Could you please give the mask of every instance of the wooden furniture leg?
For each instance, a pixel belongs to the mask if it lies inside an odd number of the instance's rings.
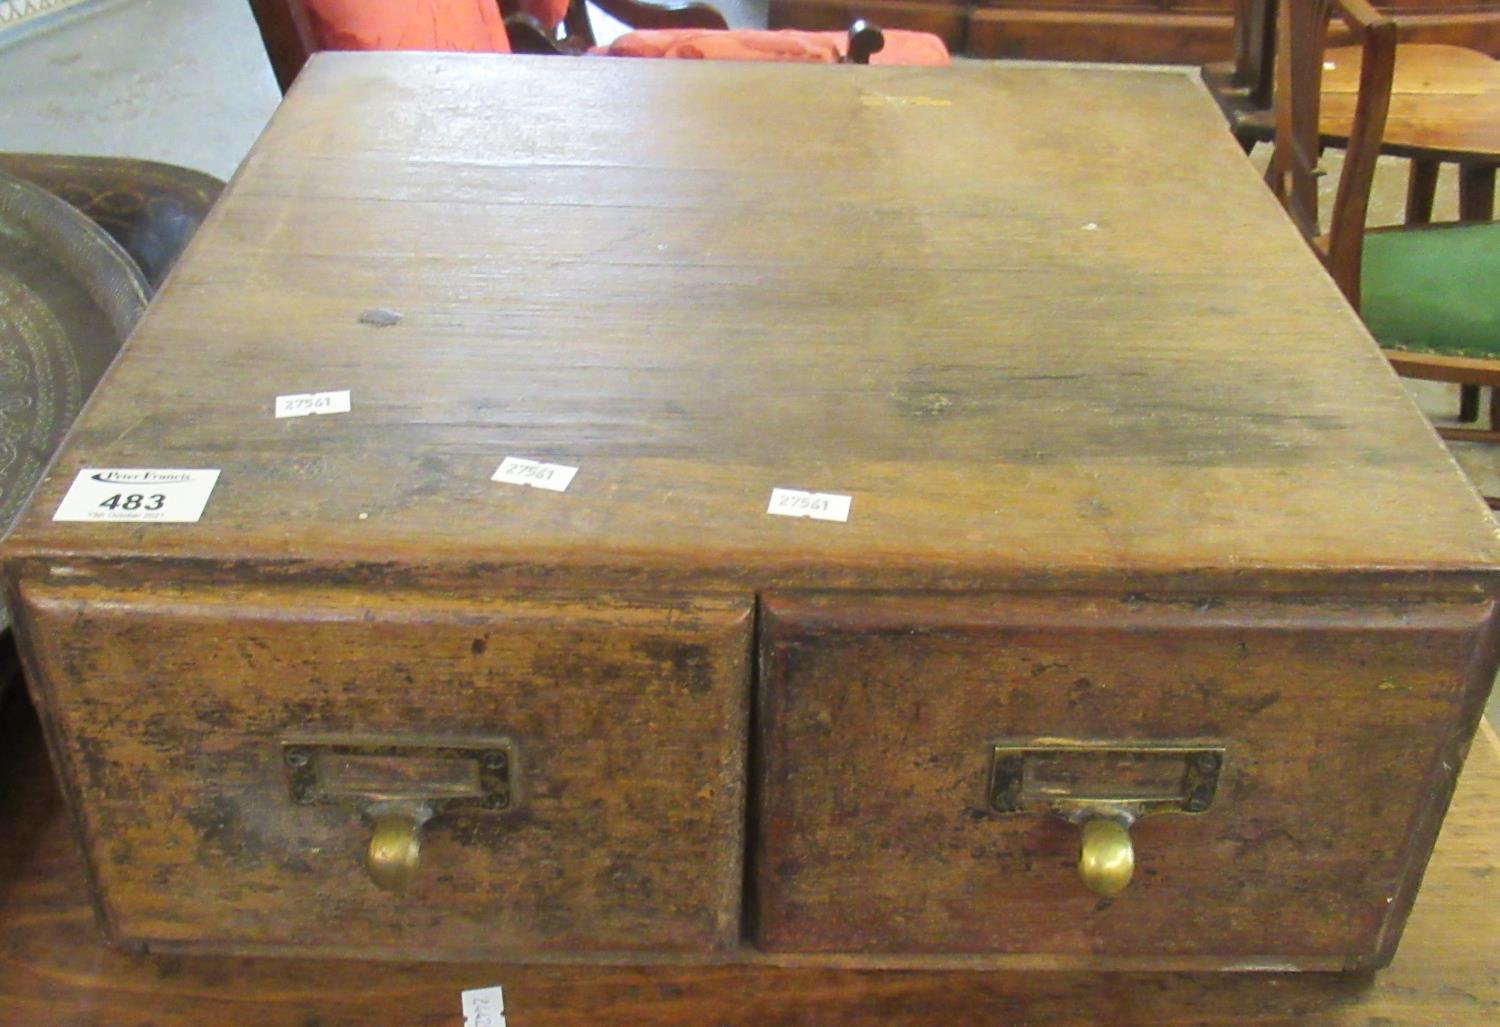
[[[1410,225],[1431,223],[1440,162],[1436,159],[1423,157],[1410,159],[1405,223]]]
[[[1459,220],[1464,221],[1488,221],[1494,218],[1494,199],[1496,179],[1496,165],[1462,164],[1460,168]]]
[[[1463,423],[1475,421],[1479,417],[1481,396],[1479,386],[1463,384],[1460,387],[1460,405],[1458,420]],[[1494,416],[1492,411],[1492,422]]]

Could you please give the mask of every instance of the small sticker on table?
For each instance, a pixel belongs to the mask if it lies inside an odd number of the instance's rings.
[[[464,1027],[506,1027],[503,992],[500,986],[468,990],[461,992]]]
[[[780,488],[773,488],[770,503],[767,510],[767,514],[792,517],[805,517],[818,520],[847,522],[853,497],[847,495]]]
[[[347,413],[351,411],[351,390],[337,390],[313,393],[291,394],[277,396],[275,400],[274,415],[277,419],[303,416]]]
[[[506,457],[492,476],[493,481],[522,485],[558,492],[566,491],[579,468],[570,466],[536,461],[514,457]]]
[[[79,472],[54,514],[53,521],[110,521],[191,523],[199,520],[220,474],[220,469],[85,468]]]

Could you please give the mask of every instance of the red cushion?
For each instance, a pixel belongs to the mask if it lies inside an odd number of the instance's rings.
[[[882,50],[871,57],[871,65],[921,66],[951,66],[951,56],[943,40],[935,34],[908,30],[883,30],[885,44]],[[846,49],[847,35],[843,33],[845,42],[841,49]]]
[[[549,32],[554,31],[562,22],[570,6],[570,0],[519,0],[520,11],[533,17]]]
[[[596,47],[590,53],[612,56],[753,61],[792,61],[837,64],[847,52],[847,33],[792,30],[724,30],[670,29],[637,31],[625,34],[606,47]],[[939,37],[930,33],[902,30],[884,30],[885,47],[870,60],[873,65],[897,65],[948,66],[951,62],[947,48]]]
[[[432,50],[510,53],[510,46],[496,0],[307,0],[307,9],[320,47],[332,50]]]

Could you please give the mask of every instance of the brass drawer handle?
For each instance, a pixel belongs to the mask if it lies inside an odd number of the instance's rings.
[[[1082,823],[1079,870],[1085,884],[1094,892],[1105,897],[1113,897],[1121,892],[1130,882],[1134,869],[1134,850],[1128,827],[1109,817],[1093,817]]]
[[[374,824],[366,856],[366,869],[373,882],[380,888],[394,892],[403,892],[414,880],[420,865],[422,829],[433,814],[431,807],[424,803],[399,801],[373,804],[366,812]]]
[[[284,764],[288,768],[291,799],[298,805],[335,804],[357,812],[373,824],[363,863],[373,883],[381,889],[401,893],[414,882],[420,866],[424,827],[435,817],[455,811],[494,815],[510,811],[516,802],[510,774],[515,761],[510,741],[504,739],[467,742],[444,740],[416,741],[342,736],[286,739],[282,742]]]
[[[1040,739],[1031,742],[995,744],[989,790],[991,811],[1003,814],[1046,812],[1080,826],[1079,873],[1086,887],[1109,899],[1122,892],[1132,879],[1136,858],[1129,828],[1143,816],[1166,813],[1202,814],[1212,806],[1226,753],[1222,745],[1194,743],[1121,743]]]

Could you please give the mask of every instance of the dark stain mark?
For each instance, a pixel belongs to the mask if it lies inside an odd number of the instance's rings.
[[[633,863],[622,859],[616,859],[611,861],[605,872],[605,877],[608,883],[606,894],[610,892],[632,896],[649,902],[654,896],[653,881]]]
[[[198,710],[197,717],[200,723],[219,729],[229,729],[235,725],[236,719],[228,710],[221,706],[215,705]]]
[[[1246,701],[1242,706],[1245,711],[1252,714],[1261,712],[1276,704],[1280,698],[1280,691],[1274,691],[1260,697]]]
[[[1075,705],[1086,699],[1095,686],[1091,679],[1087,677],[1078,677],[1069,685],[1068,696],[1068,705]]]
[[[117,764],[105,755],[103,744],[97,739],[79,734],[76,738],[76,744],[80,760],[84,767],[88,779],[97,787],[103,787],[104,783],[113,779],[116,772]]]
[[[1193,690],[1201,702],[1208,703],[1212,701],[1221,689],[1221,683],[1215,678],[1198,678],[1194,677],[1186,682]]]
[[[1060,662],[1040,662],[1032,665],[1030,672],[1032,677],[1039,677],[1049,672],[1059,670],[1067,670],[1067,663]]]
[[[696,696],[706,695],[712,688],[712,673],[710,651],[706,646],[699,644],[688,644],[647,639],[640,642],[639,651],[652,661],[669,665],[672,678],[686,686],[689,692]]]
[[[476,656],[484,654],[487,648],[487,640],[484,638],[475,638],[471,644],[471,651]]]
[[[216,842],[223,840],[225,836],[232,833],[238,820],[238,810],[235,804],[223,796],[213,796],[207,804],[193,807],[186,813],[186,819],[205,841]]]
[[[376,327],[390,327],[402,321],[402,314],[389,308],[369,308],[362,311],[358,317],[358,322]]]
[[[198,834],[205,845],[213,849],[212,862],[224,862],[231,866],[246,868],[260,865],[268,849],[264,840],[244,823],[238,804],[224,796],[214,796],[204,804],[192,807],[185,813],[185,818]]]

